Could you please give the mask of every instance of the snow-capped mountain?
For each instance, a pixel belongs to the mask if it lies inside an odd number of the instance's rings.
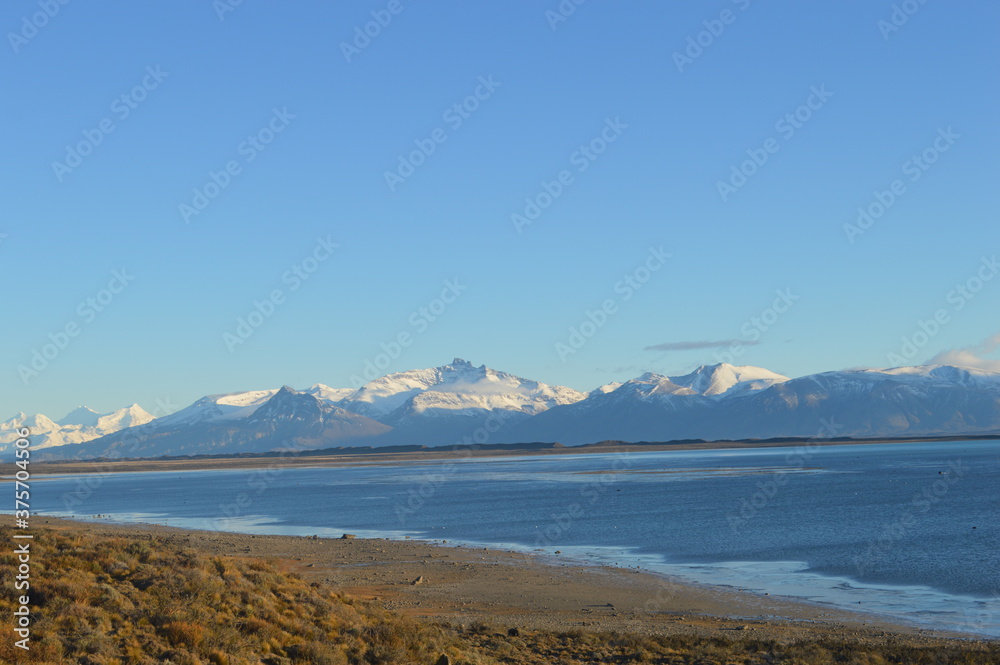
[[[101,415],[86,406],[79,406],[61,419],[57,423],[63,426],[70,426],[74,425],[90,427],[96,426],[97,422]]]
[[[975,369],[946,366],[922,366],[880,370],[866,369],[823,373],[792,380],[762,392],[732,411],[732,419],[747,418],[747,424],[757,431],[756,436],[815,436],[823,421],[836,423],[834,436],[870,437],[992,433],[1000,430],[1000,374]]]
[[[465,360],[456,357],[451,364],[433,368],[412,370],[386,375],[367,384],[339,403],[340,407],[377,419],[398,420],[405,414],[423,414],[438,410],[440,415],[448,415],[463,410],[501,409],[533,415],[559,404],[567,404],[584,399],[584,394],[566,387],[548,385],[489,368],[484,365],[477,367]]]
[[[779,437],[890,437],[990,433],[1000,431],[1000,374],[971,369],[942,366],[911,367],[882,370],[871,369],[830,372],[790,379],[761,368],[723,365],[703,366],[688,375],[670,378],[648,373],[608,393],[592,394],[584,401],[554,408],[504,432],[503,441],[557,441],[570,445],[608,440],[641,441],[756,439]]]
[[[210,395],[200,398],[190,405],[171,414],[157,418],[149,428],[159,431],[189,425],[227,420],[238,420],[249,416],[279,390],[273,389]]]
[[[624,384],[620,382],[613,382],[606,384],[602,385],[588,393],[588,397],[597,395],[602,394],[606,394],[615,390]]]
[[[33,440],[37,437],[43,437],[60,430],[61,426],[43,414],[37,414],[29,415],[23,412],[19,412],[14,417],[0,424],[0,441],[6,442],[11,436],[15,440],[20,437],[14,431],[23,428],[28,428],[31,432]]]
[[[303,392],[310,394],[327,403],[335,405],[355,392],[355,390],[350,388],[333,388],[323,384],[317,383]]]
[[[707,404],[721,399],[765,389],[773,385],[788,381],[788,377],[783,376],[762,368],[747,366],[738,367],[723,363],[715,365],[701,366],[692,372],[683,376],[669,377],[649,372],[622,384],[611,384],[591,393],[588,398],[600,400],[604,396],[614,395],[614,401],[620,401],[628,397],[666,404],[674,408],[683,405]],[[691,398],[678,401],[678,398]]]
[[[750,392],[764,389],[789,380],[789,378],[762,368],[750,366],[736,366],[723,363],[715,365],[702,366],[689,374],[671,379],[674,384],[686,387],[697,393],[707,397],[718,397],[729,396],[742,392]]]
[[[552,386],[489,368],[484,365],[476,367],[466,360],[456,358],[451,364],[428,369],[413,370],[386,375],[367,384],[339,403],[342,408],[361,414],[393,427],[393,432],[385,436],[384,441],[399,444],[447,445],[461,441],[463,437],[484,425],[492,430],[522,421],[557,405],[574,403],[585,398],[586,394],[561,386]]]
[[[457,359],[446,366],[388,374],[354,391],[316,384],[300,393],[288,387],[206,396],[175,413],[155,420],[136,406],[103,416],[81,407],[56,424],[45,416],[20,414],[0,427],[0,442],[12,442],[20,425],[31,427],[34,441],[51,458],[119,455],[127,457],[268,451],[286,448],[309,449],[344,446],[445,445],[469,441],[471,433],[485,431],[489,443],[557,442],[572,445],[608,440],[641,441],[756,439],[779,437],[887,437],[1000,434],[1000,373],[948,366],[933,366],[837,371],[791,379],[762,368],[722,364],[699,367],[691,373],[671,377],[649,372],[623,383],[606,384],[586,394],[560,386],[552,386]]]
[[[719,404],[785,382],[788,378],[765,369],[748,366],[738,367],[724,364],[702,366],[684,376],[670,377],[650,372],[618,385],[610,384],[590,393],[586,399],[569,405],[556,407],[525,422],[505,430],[500,437],[504,442],[527,441],[557,441],[565,444],[590,443],[603,440],[660,441],[683,438],[704,438],[691,435],[692,431],[704,432],[711,424],[709,414]]]
[[[209,395],[200,398],[190,405],[171,414],[160,417],[149,423],[147,430],[159,432],[172,430],[192,425],[242,420],[250,417],[264,404],[280,391],[277,389],[265,389]],[[337,389],[321,384],[316,384],[303,392],[315,397],[325,404],[334,405],[355,391],[351,389]]]
[[[23,412],[0,424],[0,454],[6,452],[19,437],[17,430],[26,426],[30,431],[32,448],[38,450],[52,447],[85,442],[126,428],[143,424],[153,420],[153,416],[136,404],[107,414],[100,414],[84,406],[78,407],[57,422],[52,420],[43,414],[28,415]]]
[[[114,454],[137,456],[265,451],[267,445],[275,445],[275,433],[260,434],[268,422],[294,421],[281,415],[295,402],[308,432],[280,429],[284,437],[315,448],[345,445],[449,445],[460,441],[481,426],[492,434],[502,427],[525,420],[552,407],[582,400],[587,395],[562,386],[552,386],[457,359],[450,364],[434,368],[413,370],[382,376],[357,390],[335,388],[318,383],[299,393],[289,388],[228,393],[204,396],[189,406],[136,428],[96,441],[91,445],[50,451],[51,455],[81,457]],[[317,419],[337,425],[316,426]]]
[[[329,404],[308,393],[296,391],[286,386],[278,390],[255,393],[237,393],[198,400],[195,404],[172,415],[188,412],[185,417],[172,419],[164,424],[165,417],[142,426],[124,430],[84,443],[46,451],[41,459],[112,457],[142,457],[303,450],[349,445],[370,445],[390,427]],[[212,402],[221,408],[222,415],[213,415]]]

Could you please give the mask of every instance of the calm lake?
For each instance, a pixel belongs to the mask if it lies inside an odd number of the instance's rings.
[[[275,534],[412,538],[541,552],[581,560],[640,567],[694,581],[790,596],[935,627],[1000,637],[1000,442],[929,443],[541,456],[330,468],[274,468],[255,471],[215,471],[81,475],[32,479],[33,512],[194,528]]]

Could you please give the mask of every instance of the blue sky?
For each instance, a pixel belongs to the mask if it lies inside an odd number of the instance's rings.
[[[731,342],[748,342],[732,360],[796,376],[826,370],[957,358],[994,368],[1000,283],[990,259],[997,250],[998,18],[995,2],[790,1],[583,3],[563,17],[556,2],[243,3],[223,12],[227,2],[61,4],[19,1],[4,4],[4,122],[2,275],[4,368],[0,380],[3,419],[20,410],[59,417],[81,402],[103,412],[137,401],[151,411],[159,399],[178,408],[204,394],[319,382],[346,388],[372,361],[388,372],[444,364],[456,356],[542,381],[586,389],[651,370],[671,375],[723,359]],[[883,214],[858,227],[858,207]]]

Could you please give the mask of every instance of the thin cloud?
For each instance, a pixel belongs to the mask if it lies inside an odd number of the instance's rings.
[[[681,351],[720,348],[724,348],[729,347],[735,344],[746,346],[751,346],[760,344],[760,340],[752,341],[734,339],[728,340],[719,340],[713,341],[707,340],[675,342],[663,343],[645,347],[645,351]]]
[[[949,350],[937,354],[930,360],[928,364],[947,365],[976,368],[994,372],[1000,372],[1000,360],[985,358],[983,356],[990,354],[1000,348],[1000,333],[992,336],[975,346]]]

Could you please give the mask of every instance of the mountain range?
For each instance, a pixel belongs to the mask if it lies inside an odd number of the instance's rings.
[[[8,449],[19,437],[17,430],[26,426],[31,432],[32,448],[36,450],[86,442],[129,427],[139,426],[153,420],[153,416],[136,404],[107,414],[100,414],[84,406],[78,407],[58,421],[54,421],[43,414],[30,415],[20,412],[10,419],[0,423],[0,452]]]
[[[579,445],[606,440],[641,441],[761,439],[778,437],[855,438],[1000,434],[1000,373],[949,366],[925,366],[828,372],[792,379],[762,368],[722,364],[701,366],[689,374],[672,377],[651,373],[583,393],[566,387],[549,385],[457,359],[445,366],[387,374],[355,390],[317,384],[300,392],[289,387],[206,396],[178,412],[155,419],[136,405],[102,416],[81,406],[56,424],[42,415],[19,415],[0,425],[0,454],[16,437],[16,426],[30,427],[34,449],[44,449],[42,459],[184,455],[319,449],[333,447],[545,442]]]

